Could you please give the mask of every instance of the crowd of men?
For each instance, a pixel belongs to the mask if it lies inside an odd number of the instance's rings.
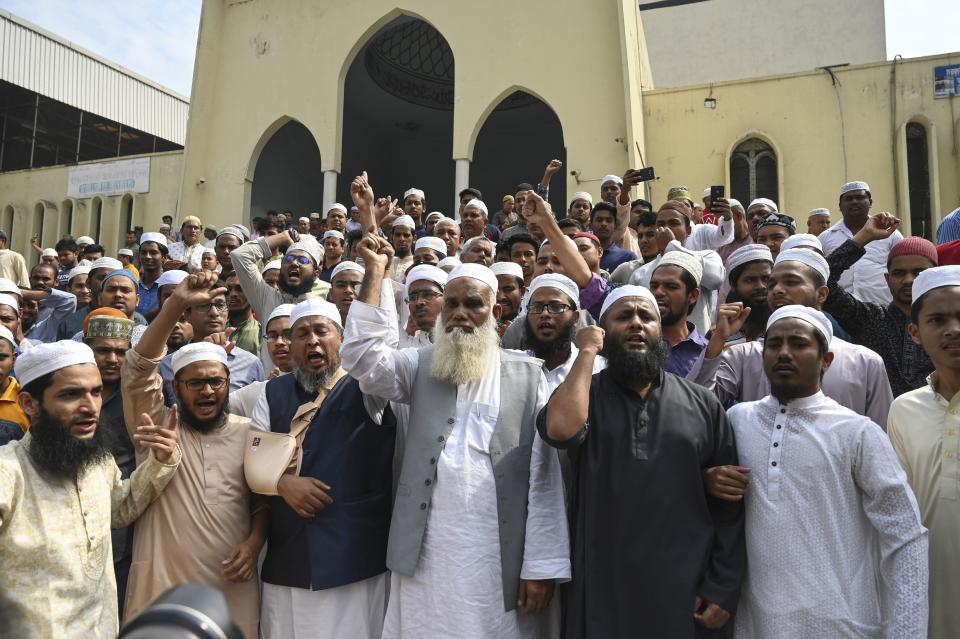
[[[190,581],[222,590],[235,622],[247,639],[423,637],[935,637],[960,637],[960,252],[901,234],[895,214],[874,211],[869,184],[849,181],[838,192],[839,221],[824,207],[809,212],[805,231],[770,198],[743,203],[674,186],[659,207],[631,195],[643,178],[637,170],[602,178],[599,201],[582,191],[554,211],[548,182],[563,166],[554,159],[538,184],[521,183],[493,212],[476,188],[464,189],[455,215],[429,211],[424,191],[412,187],[398,199],[376,196],[366,173],[351,181],[351,204],[303,216],[272,211],[247,226],[205,227],[198,217],[164,218],[157,232],[130,232],[115,258],[89,237],[66,238],[25,258],[0,243],[0,633],[18,637],[112,637],[170,587]]]

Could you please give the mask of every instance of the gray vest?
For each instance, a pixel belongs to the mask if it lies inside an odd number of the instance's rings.
[[[541,368],[538,360],[500,350],[500,407],[489,450],[494,474],[497,498],[504,607],[507,612],[515,609],[523,559],[532,444],[535,436],[536,401]],[[418,368],[412,387],[411,413],[403,453],[403,459],[390,528],[387,552],[387,567],[401,575],[412,576],[418,563],[433,489],[437,476],[437,461],[456,420],[457,386],[430,375],[434,347],[426,347],[419,350]]]

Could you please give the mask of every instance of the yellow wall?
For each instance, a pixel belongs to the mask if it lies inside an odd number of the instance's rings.
[[[713,184],[729,184],[729,157],[736,145],[744,139],[757,136],[771,144],[777,153],[780,179],[780,207],[803,223],[810,208],[825,207],[834,212],[834,220],[840,219],[837,207],[840,186],[847,180],[864,180],[871,184],[875,211],[892,211],[900,216],[909,231],[909,212],[903,127],[910,120],[919,120],[928,126],[928,142],[935,139],[930,166],[933,224],[960,204],[960,162],[958,158],[960,98],[933,99],[933,67],[960,62],[960,53],[901,61],[895,65],[895,101],[891,101],[892,62],[835,70],[844,123],[841,128],[837,98],[830,76],[823,71],[644,93],[647,158],[662,179],[652,187],[655,205],[662,202],[670,185],[683,184],[698,192]],[[702,103],[711,93],[718,103],[715,110],[706,109]]]
[[[272,134],[291,117],[305,125],[316,139],[324,171],[340,171],[343,92],[346,73],[357,52],[379,29],[402,14],[425,19],[445,37],[454,55],[456,68],[452,159],[471,159],[476,138],[488,114],[510,93],[520,88],[544,101],[560,118],[569,163],[565,170],[569,192],[587,189],[599,192],[599,178],[614,168],[636,163],[636,145],[643,147],[641,80],[649,77],[638,10],[633,0],[556,0],[550,4],[496,0],[470,6],[448,0],[409,0],[400,6],[389,0],[366,0],[362,2],[317,2],[313,0],[266,0],[244,3],[204,0],[189,121],[181,213],[195,213],[217,225],[246,218],[254,169],[259,152]],[[588,182],[578,185],[569,173],[574,169]],[[354,176],[339,176],[340,183]]]
[[[9,247],[22,253],[30,264],[38,261],[34,252],[30,250],[30,238],[36,234],[40,235],[43,248],[52,247],[64,234],[95,236],[95,212],[99,206],[101,212],[100,241],[110,256],[115,256],[126,231],[125,205],[128,198],[133,198],[133,225],[152,231],[158,230],[162,216],[176,211],[182,166],[183,151],[166,153],[150,154],[150,192],[142,194],[76,199],[67,196],[69,166],[61,166],[12,172],[0,174],[0,228],[10,232],[12,222],[13,233]],[[118,160],[127,160],[140,156],[127,156]],[[68,223],[72,206],[72,224]]]

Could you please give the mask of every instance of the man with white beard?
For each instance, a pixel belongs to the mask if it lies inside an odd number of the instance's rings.
[[[538,360],[499,349],[497,333],[496,278],[484,265],[463,264],[451,272],[444,290],[444,303],[434,333],[434,346],[396,351],[386,343],[393,328],[389,313],[379,307],[381,277],[387,258],[383,240],[368,233],[358,248],[367,267],[360,298],[351,306],[341,351],[343,369],[359,381],[362,392],[410,405],[411,413],[389,535],[386,564],[393,574],[383,637],[471,636],[534,637],[546,619],[545,611],[557,582],[570,579],[569,546],[558,458],[535,433],[535,417],[547,398],[547,386]]]

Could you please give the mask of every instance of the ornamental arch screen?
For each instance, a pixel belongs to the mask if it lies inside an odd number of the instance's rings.
[[[778,182],[778,162],[776,154],[769,144],[758,138],[750,138],[739,144],[734,150],[730,159],[730,171],[731,195],[746,206],[753,198],[764,197],[779,203]]]

